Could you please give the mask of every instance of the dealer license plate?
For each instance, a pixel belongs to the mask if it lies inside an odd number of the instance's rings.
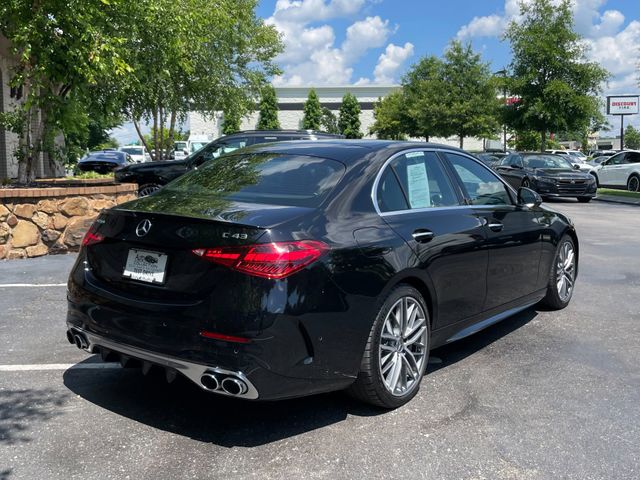
[[[128,255],[124,271],[122,276],[135,280],[156,284],[160,284],[164,283],[166,271],[167,254],[135,249],[130,249]]]

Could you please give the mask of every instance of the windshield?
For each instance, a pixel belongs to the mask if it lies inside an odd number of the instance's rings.
[[[191,145],[191,150],[190,148],[191,153],[197,152],[199,150],[209,143],[210,142],[192,142]]]
[[[571,151],[570,153],[569,151],[570,158],[571,156],[574,161],[577,160],[579,160],[580,161],[587,157],[586,156],[580,152],[575,152]]]
[[[316,207],[323,201],[344,174],[345,168],[343,164],[335,160],[298,155],[285,155],[274,153],[256,153],[258,154],[226,155],[210,162],[168,184],[163,190],[168,194],[172,192],[211,197],[221,200],[289,206]]]
[[[143,148],[141,147],[124,147],[119,150],[130,155],[143,155]]]
[[[554,155],[530,155],[523,158],[525,166],[532,169],[565,169],[572,168],[572,164],[565,158]]]
[[[174,145],[174,150],[178,151],[179,150],[185,150],[188,148],[187,143],[188,142],[175,142]]]

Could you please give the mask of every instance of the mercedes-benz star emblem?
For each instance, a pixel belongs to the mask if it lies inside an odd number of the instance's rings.
[[[152,225],[150,220],[146,219],[145,219],[138,224],[135,231],[138,237],[142,237],[146,235],[150,230]]]

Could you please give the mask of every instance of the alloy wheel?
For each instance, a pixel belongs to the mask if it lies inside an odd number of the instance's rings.
[[[381,335],[379,351],[379,366],[381,375],[387,390],[394,396],[403,396],[413,389],[421,379],[427,354],[428,328],[426,315],[420,303],[414,297],[406,296],[396,301],[389,311],[384,322]]]
[[[640,191],[640,177],[638,177],[634,175],[629,179],[627,187],[628,187],[628,191],[635,192],[636,192]]]
[[[138,192],[139,197],[142,197],[147,196],[153,193],[161,188],[161,186],[156,184],[146,184],[141,187]]]
[[[558,253],[556,268],[556,272],[557,292],[562,302],[567,302],[571,296],[573,290],[575,278],[575,255],[574,248],[571,242],[565,241],[561,246]]]

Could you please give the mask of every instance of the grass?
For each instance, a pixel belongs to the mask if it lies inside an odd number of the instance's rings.
[[[114,173],[105,174],[101,174],[91,171],[87,172],[78,173],[78,174],[74,176],[69,176],[65,178],[72,180],[75,179],[114,179]]]
[[[625,197],[632,198],[640,200],[640,192],[632,192],[625,190],[610,189],[604,188],[600,188],[596,191],[598,195],[608,195]]]

